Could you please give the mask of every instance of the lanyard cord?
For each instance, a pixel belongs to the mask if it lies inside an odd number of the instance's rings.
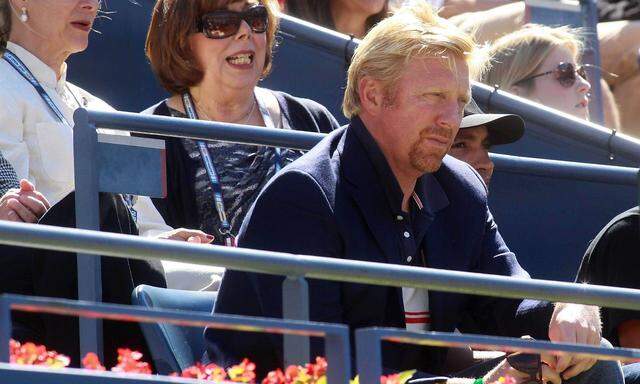
[[[57,106],[50,97],[36,78],[28,68],[14,53],[9,50],[5,50],[3,58],[7,62],[24,78],[32,85],[49,108],[56,116],[59,121],[64,123],[71,127],[72,126]]]
[[[197,140],[198,149],[202,159],[211,184],[214,197],[214,201],[220,222],[220,232],[225,239],[226,246],[235,246],[236,242],[235,237],[231,231],[232,228],[227,216],[223,198],[223,191],[219,176],[210,155],[209,150],[205,141]],[[189,92],[184,92],[182,96],[183,107],[188,118],[197,120],[199,118],[192,98]],[[267,128],[276,128],[274,123],[265,105],[254,95],[257,104],[264,121]],[[275,148],[275,169],[277,173],[281,168],[281,153],[280,148]]]

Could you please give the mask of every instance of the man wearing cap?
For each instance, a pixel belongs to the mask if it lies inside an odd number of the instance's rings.
[[[488,188],[493,173],[494,165],[489,156],[489,150],[492,146],[512,143],[520,139],[524,133],[524,121],[519,116],[511,114],[485,114],[473,101],[465,108],[464,117],[461,122],[459,130],[448,154],[471,165],[480,175]]]

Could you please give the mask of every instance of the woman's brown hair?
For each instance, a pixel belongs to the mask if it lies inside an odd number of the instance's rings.
[[[9,0],[0,0],[0,56],[6,47],[6,44],[9,38],[11,27],[11,12],[10,7]]]
[[[286,10],[288,14],[331,29],[335,29],[335,24],[331,14],[330,0],[286,0]],[[388,1],[386,1],[383,9],[379,12],[366,19],[365,30],[368,31],[379,22],[389,16],[389,8]]]
[[[201,16],[206,13],[225,8],[230,4],[239,0],[158,0],[154,8],[146,42],[146,54],[151,64],[152,69],[163,87],[172,94],[180,94],[201,82],[204,75],[204,71],[197,62],[189,44],[189,35],[193,33]],[[278,26],[278,5],[277,0],[259,0],[267,9],[268,16],[267,43],[267,51],[262,75],[266,76],[269,72],[272,61],[272,51]]]

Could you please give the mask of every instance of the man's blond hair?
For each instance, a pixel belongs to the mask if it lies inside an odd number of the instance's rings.
[[[544,61],[557,47],[565,47],[579,60],[583,44],[580,38],[579,30],[563,27],[551,27],[540,25],[530,24],[519,30],[504,36],[495,41],[488,50],[486,57],[492,67],[483,74],[481,81],[492,86],[496,85],[507,91],[516,84],[528,91],[532,88],[533,81],[523,82],[524,79],[536,74]]]
[[[409,62],[416,58],[446,58],[451,66],[455,57],[463,58],[468,65],[472,76],[476,76],[482,70],[481,65],[482,60],[477,57],[479,52],[472,37],[442,18],[423,0],[403,7],[392,16],[382,21],[370,30],[356,50],[349,68],[347,84],[343,101],[343,113],[350,118],[360,113],[361,103],[358,88],[361,78],[368,76],[383,83],[386,93],[390,95]]]

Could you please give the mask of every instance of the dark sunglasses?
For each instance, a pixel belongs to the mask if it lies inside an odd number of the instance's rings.
[[[237,12],[226,10],[219,10],[204,14],[201,19],[198,25],[198,31],[203,33],[207,38],[214,39],[223,39],[237,34],[244,19],[254,33],[266,33],[268,26],[268,13],[266,7],[262,5],[255,5],[241,12]]]
[[[538,77],[545,76],[550,74],[554,74],[555,78],[562,86],[566,88],[570,87],[574,85],[577,79],[577,75],[586,80],[587,79],[587,75],[585,70],[585,66],[576,67],[573,63],[569,63],[561,62],[555,69],[545,72],[538,74],[533,75],[519,81],[516,84],[525,82],[533,79]]]
[[[525,373],[530,377],[522,383],[526,384],[542,383],[541,374],[542,376],[542,365],[540,355],[536,354],[520,353],[515,353],[507,356],[507,360],[510,366],[518,371]]]

